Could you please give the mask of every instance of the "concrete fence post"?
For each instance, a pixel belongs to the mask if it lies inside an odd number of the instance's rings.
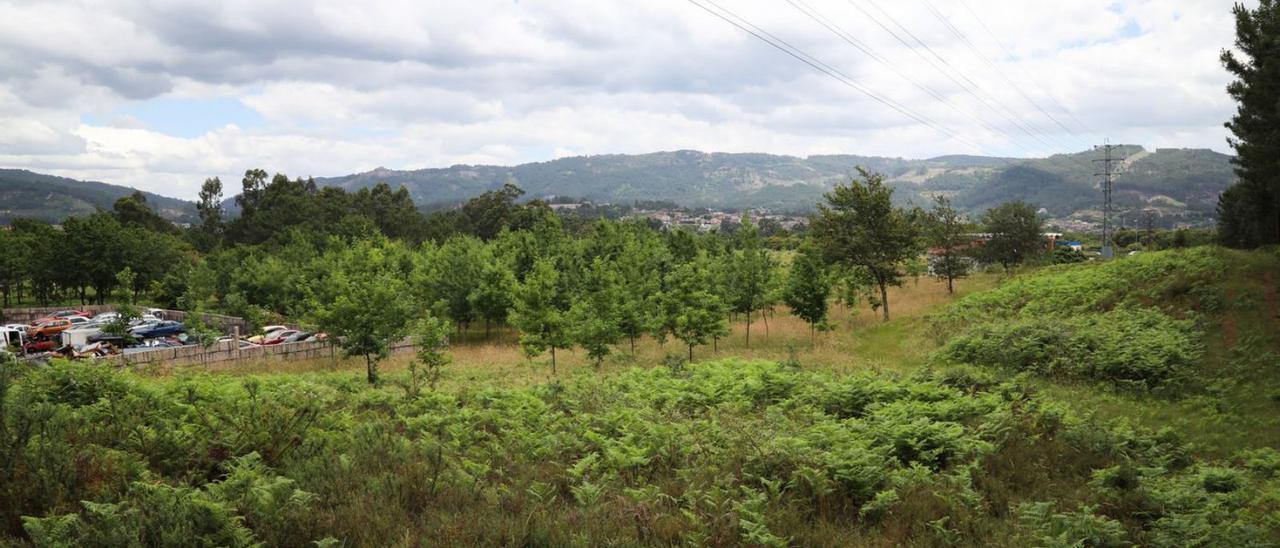
[[[240,340],[240,325],[235,325],[232,329],[232,333],[234,340],[232,341],[233,347],[233,354],[238,361],[240,358],[241,347]]]

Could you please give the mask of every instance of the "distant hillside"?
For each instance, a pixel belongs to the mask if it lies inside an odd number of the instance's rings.
[[[54,223],[60,222],[73,215],[87,215],[99,208],[110,210],[115,201],[134,192],[132,188],[97,182],[83,181],[14,169],[0,169],[0,224],[6,224],[17,218],[33,218]],[[195,218],[194,203],[145,192],[149,206],[166,219],[177,222],[189,222]]]
[[[1037,159],[1015,159],[952,155],[921,160],[847,155],[790,156],[752,153],[712,153],[677,151],[645,154],[573,157],[509,167],[456,165],[451,167],[405,171],[382,169],[340,177],[318,178],[317,183],[353,191],[382,182],[398,187],[404,184],[420,207],[458,203],[511,182],[522,187],[530,198],[561,196],[616,203],[656,200],[716,208],[760,207],[783,211],[810,211],[827,190],[855,175],[858,166],[887,175],[899,202],[927,205],[935,194],[948,195],[958,207],[975,213],[1009,200],[1021,199],[1042,206],[1051,218],[1067,226],[1086,228],[1100,218],[1101,192],[1094,174],[1102,154],[1096,150]],[[1217,197],[1234,179],[1229,156],[1203,149],[1159,149],[1153,152],[1133,145],[1119,147],[1114,201],[1122,222],[1132,224],[1142,209],[1158,209],[1162,225],[1212,223]],[[0,170],[0,224],[17,217],[34,217],[52,221],[109,207],[116,199],[133,191],[129,188],[37,174],[21,170]],[[195,218],[193,203],[147,194],[152,207],[171,220],[185,222]],[[229,213],[237,211],[232,198],[226,199]]]
[[[1044,207],[1052,217],[1088,221],[1097,217],[1101,196],[1094,173],[1099,152],[1092,151],[1026,160],[954,155],[921,160],[845,155],[798,157],[755,153],[741,154],[677,151],[635,155],[608,155],[566,158],[511,167],[459,165],[443,168],[402,171],[380,168],[369,172],[316,180],[320,183],[352,190],[382,182],[407,187],[417,203],[421,205],[459,202],[509,182],[521,186],[531,197],[564,196],[619,203],[641,200],[668,200],[691,206],[739,208],[764,207],[785,210],[809,210],[834,184],[848,180],[859,166],[886,174],[904,203],[926,204],[934,194],[949,195],[957,205],[975,212],[1007,200],[1024,199]],[[1159,209],[1166,220],[1196,224],[1211,221],[1218,194],[1234,180],[1229,156],[1208,150],[1161,149],[1151,153],[1139,146],[1122,146],[1114,200],[1118,210]]]

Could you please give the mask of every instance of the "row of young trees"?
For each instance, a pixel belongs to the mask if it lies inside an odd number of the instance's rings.
[[[744,318],[749,346],[754,323],[781,303],[817,330],[825,327],[832,295],[851,305],[863,298],[889,318],[888,288],[925,271],[924,249],[933,251],[932,273],[952,283],[968,274],[973,231],[991,231],[985,259],[1011,266],[1040,248],[1039,224],[1033,207],[1015,202],[988,211],[982,227],[970,224],[942,198],[929,211],[893,205],[892,192],[879,175],[867,173],[831,192],[811,221],[812,229],[790,261],[768,249],[759,226],[748,216],[730,232],[706,234],[659,230],[644,222],[601,221],[569,231],[564,219],[540,202],[520,203],[521,190],[508,185],[446,212],[425,216],[413,209],[407,192],[382,185],[352,193],[278,175],[268,182],[265,171],[251,169],[236,200],[241,215],[225,220],[219,180],[207,180],[200,199],[201,223],[183,233],[150,210],[141,194],[123,199],[110,211],[68,220],[60,229],[23,221],[0,235],[0,280],[5,290],[28,288],[42,296],[71,291],[83,300],[108,298],[122,282],[160,306],[234,314],[257,324],[284,318],[309,321],[341,337],[350,354],[367,357],[371,380],[376,376],[376,361],[392,341],[404,337],[424,315],[451,323],[461,332],[476,323],[515,327],[528,356],[549,355],[554,368],[557,352],[579,346],[598,364],[618,345],[645,336],[682,341],[691,360],[695,348],[727,336],[730,316]],[[417,229],[433,223],[450,225],[431,238]]]
[[[366,357],[370,380],[376,379],[376,362],[390,343],[409,334],[422,316],[445,320],[461,332],[475,324],[515,327],[528,357],[548,355],[554,370],[558,352],[579,346],[597,365],[619,346],[649,334],[661,342],[679,339],[691,360],[696,346],[711,344],[728,334],[731,315],[746,320],[746,344],[751,345],[752,324],[781,303],[817,331],[827,326],[830,300],[837,287],[843,301],[863,297],[889,317],[888,288],[899,283],[921,264],[924,249],[934,251],[933,273],[951,283],[965,276],[973,262],[969,247],[975,230],[988,230],[987,260],[1012,265],[1042,250],[1039,222],[1031,205],[1012,203],[991,210],[980,227],[968,223],[942,198],[931,211],[894,206],[890,189],[878,175],[863,172],[860,178],[833,191],[812,221],[813,230],[788,265],[766,247],[757,226],[748,216],[731,235],[657,231],[643,222],[598,221],[582,234],[570,234],[560,217],[545,209],[529,209],[508,217],[492,235],[456,234],[438,243],[430,239],[419,245],[382,235],[379,230],[332,234],[295,228],[262,244],[224,247],[206,255],[193,266],[180,289],[182,306],[216,309],[262,322],[269,314],[308,319],[342,339],[349,353]],[[515,201],[513,191],[499,202]]]

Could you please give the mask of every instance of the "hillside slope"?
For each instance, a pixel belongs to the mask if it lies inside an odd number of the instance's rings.
[[[91,181],[82,181],[16,169],[0,169],[0,224],[6,224],[17,218],[32,218],[54,223],[60,222],[73,215],[86,215],[98,209],[110,209],[115,201],[134,192],[132,188]],[[190,222],[195,216],[194,203],[144,192],[149,205],[160,215],[174,222]]]
[[[936,194],[944,194],[969,211],[979,211],[1006,200],[1023,199],[1044,207],[1055,218],[1095,219],[1100,197],[1094,172],[1101,153],[1094,151],[1025,160],[952,155],[923,160],[842,155],[800,157],[764,154],[738,154],[677,151],[635,155],[609,155],[566,158],[511,167],[458,165],[450,167],[404,171],[381,169],[347,176],[317,179],[319,183],[353,190],[380,182],[407,186],[418,204],[457,202],[507,183],[518,184],[534,197],[556,195],[625,203],[637,200],[668,200],[691,206],[724,207],[763,207],[787,210],[810,209],[832,185],[850,179],[858,166],[887,175],[897,188],[900,201],[923,204]],[[1212,217],[1217,195],[1234,180],[1229,156],[1208,150],[1160,149],[1151,153],[1138,146],[1123,146],[1118,153],[1125,161],[1116,180],[1116,204],[1119,209],[1157,208],[1167,222],[1203,223]]]

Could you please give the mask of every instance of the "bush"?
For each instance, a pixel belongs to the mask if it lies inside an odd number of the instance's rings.
[[[1053,377],[1103,381],[1152,389],[1185,380],[1202,355],[1198,332],[1193,321],[1175,319],[1153,309],[1123,308],[1100,314],[1088,314],[1070,318],[1041,318],[989,323],[977,327],[947,344],[941,352],[941,356],[954,362],[1032,372]]]

